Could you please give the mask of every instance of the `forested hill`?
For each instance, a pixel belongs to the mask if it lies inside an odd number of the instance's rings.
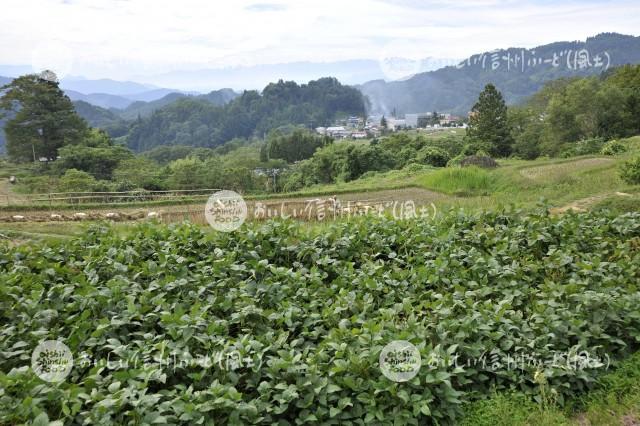
[[[286,125],[303,125],[312,127],[330,124],[336,117],[344,115],[354,115],[363,116],[365,112],[365,99],[357,89],[340,84],[335,78],[323,78],[302,85],[292,82],[281,81],[269,84],[261,93],[254,91],[247,91],[224,106],[217,106],[203,99],[197,98],[183,98],[155,111],[152,115],[135,121],[127,137],[128,146],[137,151],[145,151],[160,145],[184,145],[213,147],[237,137],[249,137],[263,134],[275,128]]]
[[[599,74],[609,66],[640,63],[640,37],[609,33],[603,33],[584,41],[558,42],[530,49],[512,48],[474,55],[455,67],[447,67],[435,71],[418,74],[407,80],[386,83],[382,80],[371,81],[358,87],[371,101],[372,111],[388,114],[395,109],[398,115],[415,112],[439,111],[466,114],[471,108],[482,88],[488,83],[493,83],[503,94],[509,104],[516,104],[538,91],[545,82],[563,77],[594,75]]]
[[[144,117],[151,115],[154,111],[172,103],[177,100],[182,98],[191,97],[204,100],[214,105],[221,106],[228,103],[240,95],[231,89],[219,89],[206,94],[198,95],[187,95],[183,93],[174,92],[154,101],[146,102],[137,101],[130,105],[125,109],[117,114],[124,119],[131,120],[135,119],[139,116]]]
[[[128,132],[129,124],[117,114],[114,110],[110,110],[96,106],[84,101],[73,101],[74,107],[78,115],[85,119],[90,126],[100,128],[106,131],[113,137],[117,137],[125,135]]]

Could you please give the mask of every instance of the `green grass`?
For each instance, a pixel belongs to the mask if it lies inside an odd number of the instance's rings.
[[[460,424],[466,426],[496,426],[573,425],[608,425],[637,424],[630,421],[640,422],[640,351],[616,366],[615,370],[606,374],[601,377],[597,388],[581,396],[567,402],[563,408],[557,405],[542,406],[521,393],[495,393],[488,399],[471,403],[466,407],[465,416]]]
[[[501,174],[476,167],[468,167],[464,168],[444,168],[424,175],[418,181],[420,185],[428,189],[452,195],[463,197],[481,195],[490,195],[501,191],[505,191],[510,188],[510,184]]]
[[[609,197],[595,204],[593,208],[596,209],[607,209],[618,213],[635,212],[640,211],[640,194],[636,193],[629,197],[624,197],[619,196],[613,197]]]

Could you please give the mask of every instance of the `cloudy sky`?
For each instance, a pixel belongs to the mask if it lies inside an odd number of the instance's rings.
[[[554,41],[583,39],[601,32],[611,31],[639,35],[640,4],[638,0],[605,1],[601,0],[564,1],[560,0],[320,0],[277,0],[261,2],[253,0],[2,0],[0,19],[0,65],[21,65],[53,63],[60,73],[92,77],[125,78],[177,70],[305,61],[324,62],[349,59],[379,58],[390,51],[406,57],[464,58],[472,54],[501,47],[532,47]]]

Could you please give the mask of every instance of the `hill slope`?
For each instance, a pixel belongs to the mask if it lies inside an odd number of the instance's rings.
[[[640,37],[609,33],[603,33],[584,41],[558,42],[530,49],[512,48],[483,53],[472,56],[455,67],[446,67],[435,71],[418,74],[404,81],[388,82],[381,80],[371,81],[358,87],[371,101],[372,112],[388,114],[395,108],[399,115],[414,112],[438,111],[465,114],[469,111],[483,87],[490,82],[496,85],[510,104],[517,103],[540,89],[545,82],[562,77],[597,75],[608,67],[631,63],[640,63]]]
[[[179,99],[190,97],[203,100],[217,106],[223,106],[239,96],[239,94],[230,89],[220,89],[206,94],[194,96],[176,92],[172,92],[157,100],[147,102],[141,101],[134,102],[122,111],[117,113],[120,117],[127,120],[131,120],[135,119],[139,116],[146,117],[150,115],[155,111],[174,102]]]

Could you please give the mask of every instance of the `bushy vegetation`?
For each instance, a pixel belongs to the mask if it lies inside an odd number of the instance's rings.
[[[345,143],[336,143],[317,150],[312,157],[295,165],[288,170],[283,180],[283,190],[288,191],[297,190],[307,186],[340,182],[347,182],[357,179],[370,172],[378,172],[396,169],[401,169],[412,163],[417,163],[439,167],[446,166],[451,157],[456,155],[464,149],[462,138],[453,136],[442,138],[430,138],[420,135],[412,135],[408,133],[394,133],[366,145]]]
[[[623,163],[620,170],[620,174],[622,179],[626,182],[630,184],[636,185],[640,185],[640,156],[636,157]]]
[[[600,152],[601,154],[606,155],[613,156],[621,154],[627,151],[627,147],[624,144],[617,140],[611,140],[605,144],[602,148]]]
[[[599,77],[588,77],[556,80],[548,83],[522,106],[509,108],[509,119],[514,140],[513,151],[517,156],[526,159],[533,159],[540,155],[559,156],[568,156],[598,153],[607,140],[627,137],[640,134],[640,65],[626,65],[611,70]]]
[[[519,390],[529,397],[540,397],[540,376],[560,401],[589,389],[603,369],[598,363],[575,369],[550,363],[556,354],[588,352],[592,359],[615,361],[637,350],[640,337],[638,281],[640,274],[640,214],[615,217],[604,213],[551,217],[544,211],[528,214],[506,211],[473,215],[451,212],[440,223],[369,218],[326,226],[319,235],[286,221],[248,227],[234,234],[207,234],[189,224],[173,227],[145,224],[123,237],[105,228],[95,228],[83,237],[58,244],[0,246],[0,311],[4,326],[0,332],[0,423],[24,423],[40,415],[67,423],[125,424],[140,423],[198,424],[209,420],[219,424],[326,423],[424,424],[428,422],[455,423],[465,402],[485,397],[493,391]],[[42,383],[29,367],[32,348],[43,339],[61,339],[71,348],[76,361],[69,377],[57,386]],[[394,340],[409,340],[419,348],[423,364],[416,377],[405,383],[391,382],[381,374],[377,360],[383,346]],[[232,368],[225,364],[201,365],[188,360],[237,350],[239,364]],[[506,358],[524,354],[546,364],[525,363],[509,369]]]

